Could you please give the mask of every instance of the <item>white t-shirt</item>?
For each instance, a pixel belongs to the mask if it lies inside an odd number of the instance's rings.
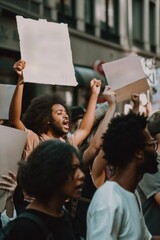
[[[147,228],[145,224],[140,204],[134,194],[128,191],[127,191],[115,182],[108,181],[98,189],[94,195],[88,210],[87,217],[87,240],[114,240],[118,239],[123,240],[150,240],[152,237]]]

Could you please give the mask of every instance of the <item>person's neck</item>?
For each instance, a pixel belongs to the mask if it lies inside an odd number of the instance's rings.
[[[128,167],[129,168],[123,169],[117,168],[115,173],[113,177],[109,180],[117,182],[118,184],[126,190],[130,192],[134,193],[135,190],[137,186],[139,181],[140,181],[142,177],[143,176],[139,174],[138,171],[137,171],[132,168]]]
[[[65,141],[66,135],[60,136],[56,134],[52,131],[47,131],[45,134],[51,139],[57,139],[62,141],[65,142],[66,140]]]
[[[53,138],[58,139],[61,137],[59,136],[54,133],[52,132],[54,131],[48,131],[45,133],[49,138]]]
[[[35,199],[27,206],[28,209],[32,209],[37,210],[41,212],[45,213],[51,216],[58,217],[62,217],[64,213],[63,208],[63,203],[56,199],[51,199],[53,200],[49,202],[45,204],[46,203],[41,203],[39,200]]]

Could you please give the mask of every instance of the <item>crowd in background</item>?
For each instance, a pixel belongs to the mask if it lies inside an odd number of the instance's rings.
[[[125,239],[129,240],[160,239],[159,221],[160,199],[159,157],[160,151],[160,111],[153,113],[149,112],[148,103],[145,112],[140,112],[140,96],[136,92],[130,96],[134,107],[126,114],[116,112],[117,101],[115,92],[109,86],[105,86],[103,93],[105,102],[97,106],[97,102],[101,89],[101,80],[92,79],[90,83],[90,98],[86,109],[79,106],[70,109],[62,98],[56,94],[39,96],[33,99],[24,114],[22,116],[22,106],[24,85],[23,72],[26,64],[24,60],[20,60],[13,65],[18,77],[17,85],[11,101],[9,112],[9,126],[27,132],[27,137],[22,157],[19,163],[18,174],[13,173],[8,168],[8,175],[1,176],[0,189],[5,190],[9,193],[4,210],[1,214],[1,226],[4,230],[10,227],[7,238],[11,240],[28,239],[57,239],[61,240],[84,239],[93,240],[104,239]]]

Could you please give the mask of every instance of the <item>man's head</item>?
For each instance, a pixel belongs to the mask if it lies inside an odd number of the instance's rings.
[[[110,166],[112,166],[114,169],[119,168],[125,169],[133,160],[138,159],[141,173],[147,172],[151,172],[153,173],[157,172],[157,164],[156,159],[157,155],[155,150],[153,146],[153,139],[146,128],[147,123],[147,119],[144,115],[136,114],[130,111],[127,115],[121,114],[112,119],[110,123],[106,132],[103,137],[103,143],[102,147],[105,154],[105,157]]]
[[[155,138],[158,133],[159,135],[160,131],[160,111],[158,111],[154,112],[149,118],[148,121],[147,128],[149,131],[152,137]]]
[[[54,129],[56,133],[60,137],[67,133],[68,131],[66,128],[66,124],[68,128],[69,124],[69,119],[70,113],[68,108],[65,104],[64,100],[59,97],[59,96],[55,94],[53,95],[44,95],[34,98],[28,108],[23,117],[23,122],[25,126],[29,129],[30,129],[39,135],[43,133],[47,133],[47,132],[50,128],[54,133]],[[54,118],[55,114],[54,105],[58,105],[61,109],[57,114],[55,115],[60,117],[61,118],[59,122],[54,125]],[[68,123],[66,123],[65,119],[67,115],[67,119]],[[62,113],[66,112],[65,113],[65,114]],[[57,107],[56,110],[57,112]],[[61,111],[61,115],[60,112],[60,111]]]
[[[20,163],[18,176],[18,180],[20,185],[25,193],[30,196],[37,199],[43,203],[49,202],[54,196],[58,196],[64,200],[70,197],[75,198],[79,198],[82,190],[82,186],[84,179],[84,175],[80,168],[80,164],[81,160],[79,155],[76,149],[71,145],[67,143],[63,142],[59,140],[49,140],[40,144],[29,156],[27,160]]]

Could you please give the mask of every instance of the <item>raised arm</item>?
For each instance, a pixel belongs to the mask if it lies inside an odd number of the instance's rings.
[[[93,163],[91,171],[92,180],[96,188],[100,187],[106,180],[106,171],[105,171],[107,166],[107,162],[104,158],[104,154],[103,150],[100,150],[98,154],[94,160]]]
[[[88,105],[86,111],[86,112],[83,118],[79,128],[77,129],[73,135],[74,141],[77,146],[88,136],[93,126],[94,121],[94,117],[95,113],[96,105],[99,93],[100,93],[101,85],[101,80],[93,79],[91,81],[91,94]]]
[[[140,95],[136,93],[132,93],[131,98],[131,99],[133,102],[133,109],[132,107],[133,112],[138,113],[140,112]]]
[[[116,106],[116,96],[114,91],[108,86],[106,86],[104,90],[103,94],[105,97],[105,98],[108,103],[108,110],[107,110],[105,115],[96,132],[89,146],[85,151],[83,155],[83,159],[85,164],[89,164],[90,160],[92,160],[96,153],[98,153],[101,147],[102,141],[102,137],[103,133],[107,130],[108,124],[113,116],[115,112]]]
[[[16,88],[11,101],[9,112],[9,118],[10,124],[14,127],[18,129],[23,130],[25,129],[25,127],[21,121],[20,119],[21,119],[22,104],[23,90],[24,86],[23,77],[23,70],[25,67],[25,61],[21,60],[19,60],[19,61],[15,63],[13,67],[18,75],[18,80]]]

